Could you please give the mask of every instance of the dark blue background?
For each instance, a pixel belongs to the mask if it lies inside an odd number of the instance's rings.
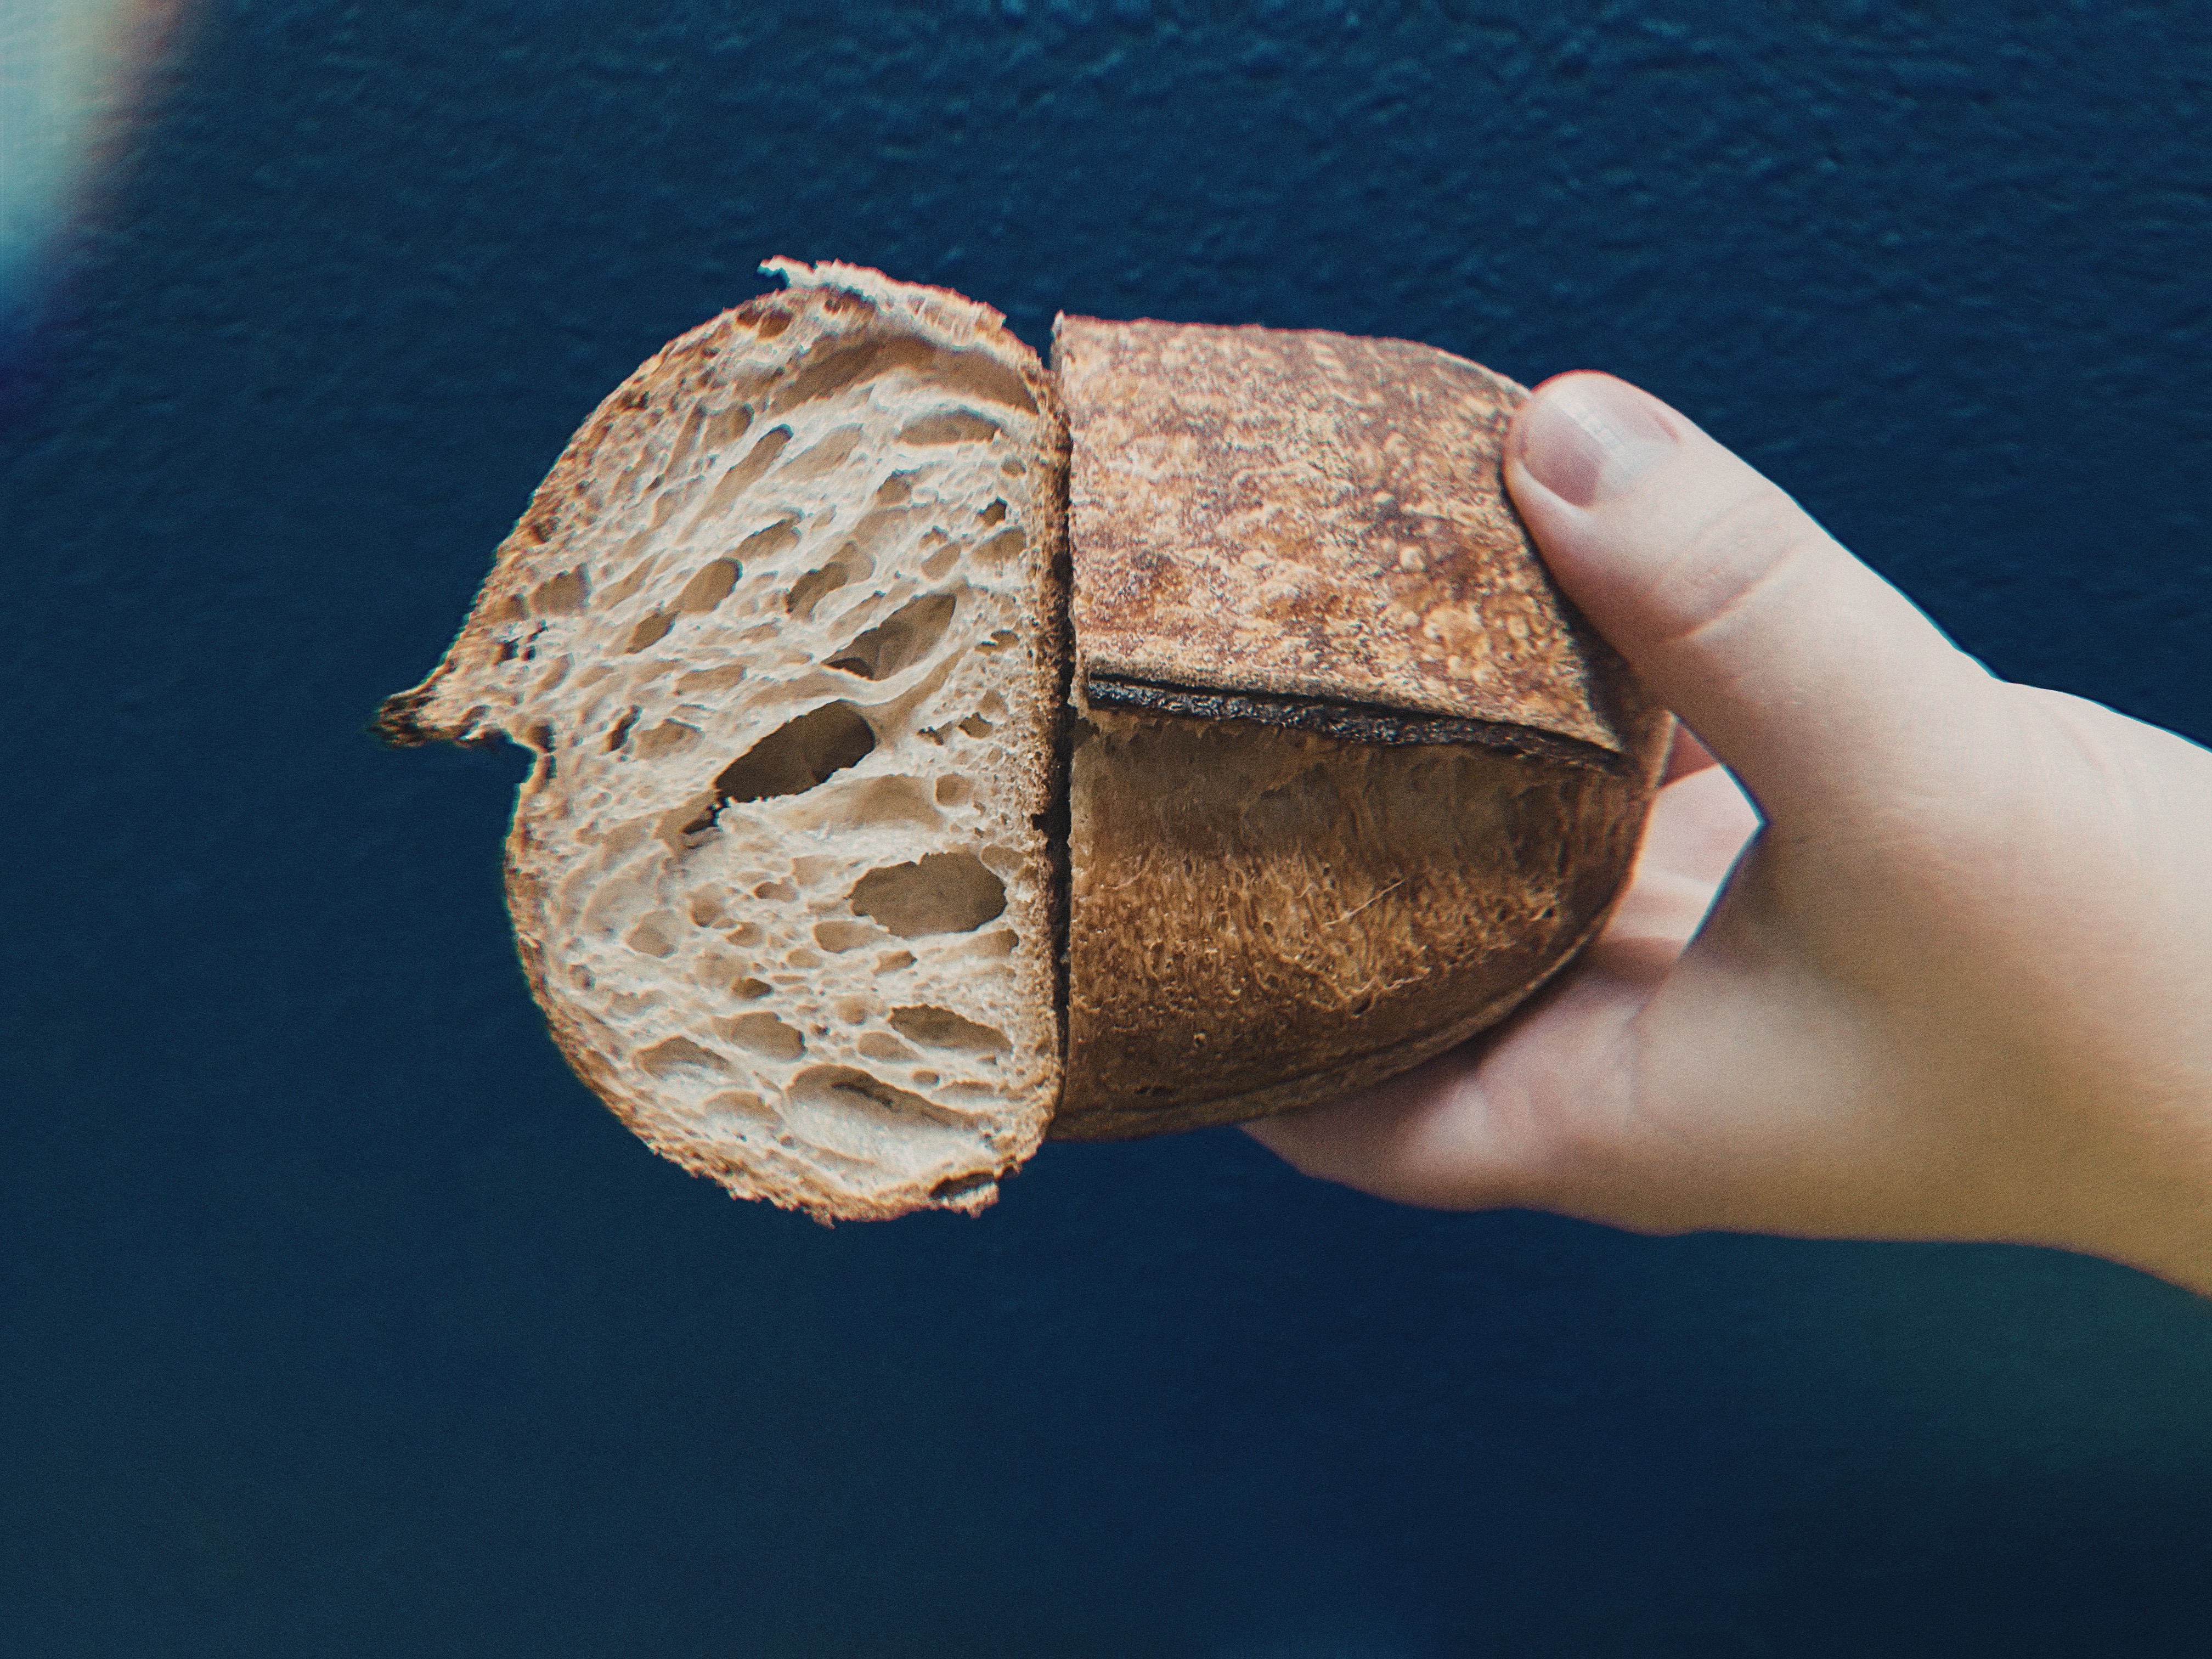
[[[375,702],[430,665],[528,490],[597,398],[665,338],[758,289],[762,257],[842,258],[973,293],[1042,343],[1054,310],[1329,327],[1425,338],[1526,380],[1587,364],[1640,379],[1758,460],[1994,667],[2212,737],[2204,641],[2212,585],[2212,9],[2200,4],[1143,4],[229,3],[191,18],[13,407],[0,485],[6,1102],[0,1144],[0,1650],[11,1655],[2200,1655],[2212,1650],[2212,1308],[2114,1267],[2029,1251],[1632,1238],[1547,1218],[1415,1214],[1297,1180],[1236,1133],[1046,1152],[988,1215],[830,1231],[726,1199],[645,1152],[568,1076],[510,958],[495,878],[514,757],[380,752],[361,730]]]

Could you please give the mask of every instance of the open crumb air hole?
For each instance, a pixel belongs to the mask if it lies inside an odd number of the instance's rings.
[[[916,862],[875,869],[862,876],[852,890],[848,903],[854,914],[868,916],[900,938],[971,931],[1002,914],[1006,907],[1002,881],[970,853],[930,854]]]
[[[954,1202],[997,1187],[997,1176],[991,1172],[977,1172],[963,1176],[949,1176],[937,1182],[931,1189],[930,1197],[941,1202]]]
[[[739,562],[723,557],[708,562],[691,577],[677,599],[678,611],[694,615],[714,610],[732,592],[743,570]]]
[[[635,654],[650,647],[666,636],[673,627],[677,618],[675,612],[656,611],[643,618],[635,625],[624,648],[625,654]]]
[[[944,445],[972,442],[987,442],[1000,435],[1001,428],[997,422],[969,411],[951,410],[922,416],[908,422],[898,434],[900,442],[920,445]]]
[[[953,619],[957,599],[952,594],[934,594],[912,599],[876,627],[860,635],[828,665],[872,680],[887,679],[926,656],[939,643]]]
[[[994,1027],[973,1022],[949,1010],[927,1006],[895,1007],[889,1018],[893,1028],[908,1039],[927,1047],[981,1052],[997,1052],[1012,1047],[1006,1033]]]
[[[793,1082],[789,1094],[798,1103],[828,1107],[866,1120],[871,1118],[894,1124],[916,1121],[950,1126],[962,1121],[958,1115],[935,1104],[926,1097],[890,1085],[857,1067],[821,1065],[801,1073]]]
[[[852,577],[852,573],[842,562],[834,560],[823,568],[805,574],[795,582],[786,597],[785,606],[788,613],[803,620],[811,619],[815,607],[823,596],[844,586]]]
[[[875,733],[860,711],[848,702],[830,703],[793,720],[760,740],[715,777],[714,788],[722,801],[736,804],[802,793],[866,757],[876,746]]]
[[[638,1053],[637,1062],[648,1074],[664,1080],[678,1080],[688,1074],[712,1076],[725,1073],[730,1068],[725,1058],[685,1038],[676,1036]]]
[[[717,1031],[743,1048],[768,1059],[787,1062],[799,1059],[805,1049],[803,1033],[771,1013],[759,1012],[739,1016],[717,1023]]]

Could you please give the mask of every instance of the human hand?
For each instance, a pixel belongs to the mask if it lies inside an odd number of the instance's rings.
[[[1713,1229],[1835,1237],[2018,1241],[2101,1254],[2212,1292],[2212,752],[2081,699],[1996,680],[1762,477],[1668,406],[1612,377],[1581,373],[1547,382],[1520,411],[1508,447],[1507,483],[1561,587],[1723,763],[1686,743],[1657,800],[1638,866],[1607,928],[1568,973],[1499,1030],[1358,1097],[1255,1122],[1249,1132],[1306,1173],[1432,1207],[1540,1207],[1654,1233]]]

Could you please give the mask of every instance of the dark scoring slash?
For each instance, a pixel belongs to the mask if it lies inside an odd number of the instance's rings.
[[[1205,720],[1239,720],[1310,731],[1342,741],[1378,745],[1448,744],[1476,745],[1620,775],[1627,770],[1627,758],[1598,744],[1515,725],[1425,714],[1338,699],[1209,690],[1093,675],[1085,684],[1085,700],[1091,708],[1126,709]]]

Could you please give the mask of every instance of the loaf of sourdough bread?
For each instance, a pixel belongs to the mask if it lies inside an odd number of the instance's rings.
[[[520,955],[556,1039],[580,1076],[651,1146],[732,1191],[832,1220],[984,1206],[1045,1134],[1096,1139],[1250,1118],[1377,1081],[1504,1018],[1599,927],[1630,864],[1667,740],[1668,720],[1553,591],[1502,489],[1498,452],[1519,387],[1431,348],[1342,336],[1062,319],[1051,374],[987,307],[850,266],[777,262],[788,285],[672,342],[605,402],[535,495],[442,663],[378,716],[391,741],[512,739],[535,753],[507,842],[507,888]]]

